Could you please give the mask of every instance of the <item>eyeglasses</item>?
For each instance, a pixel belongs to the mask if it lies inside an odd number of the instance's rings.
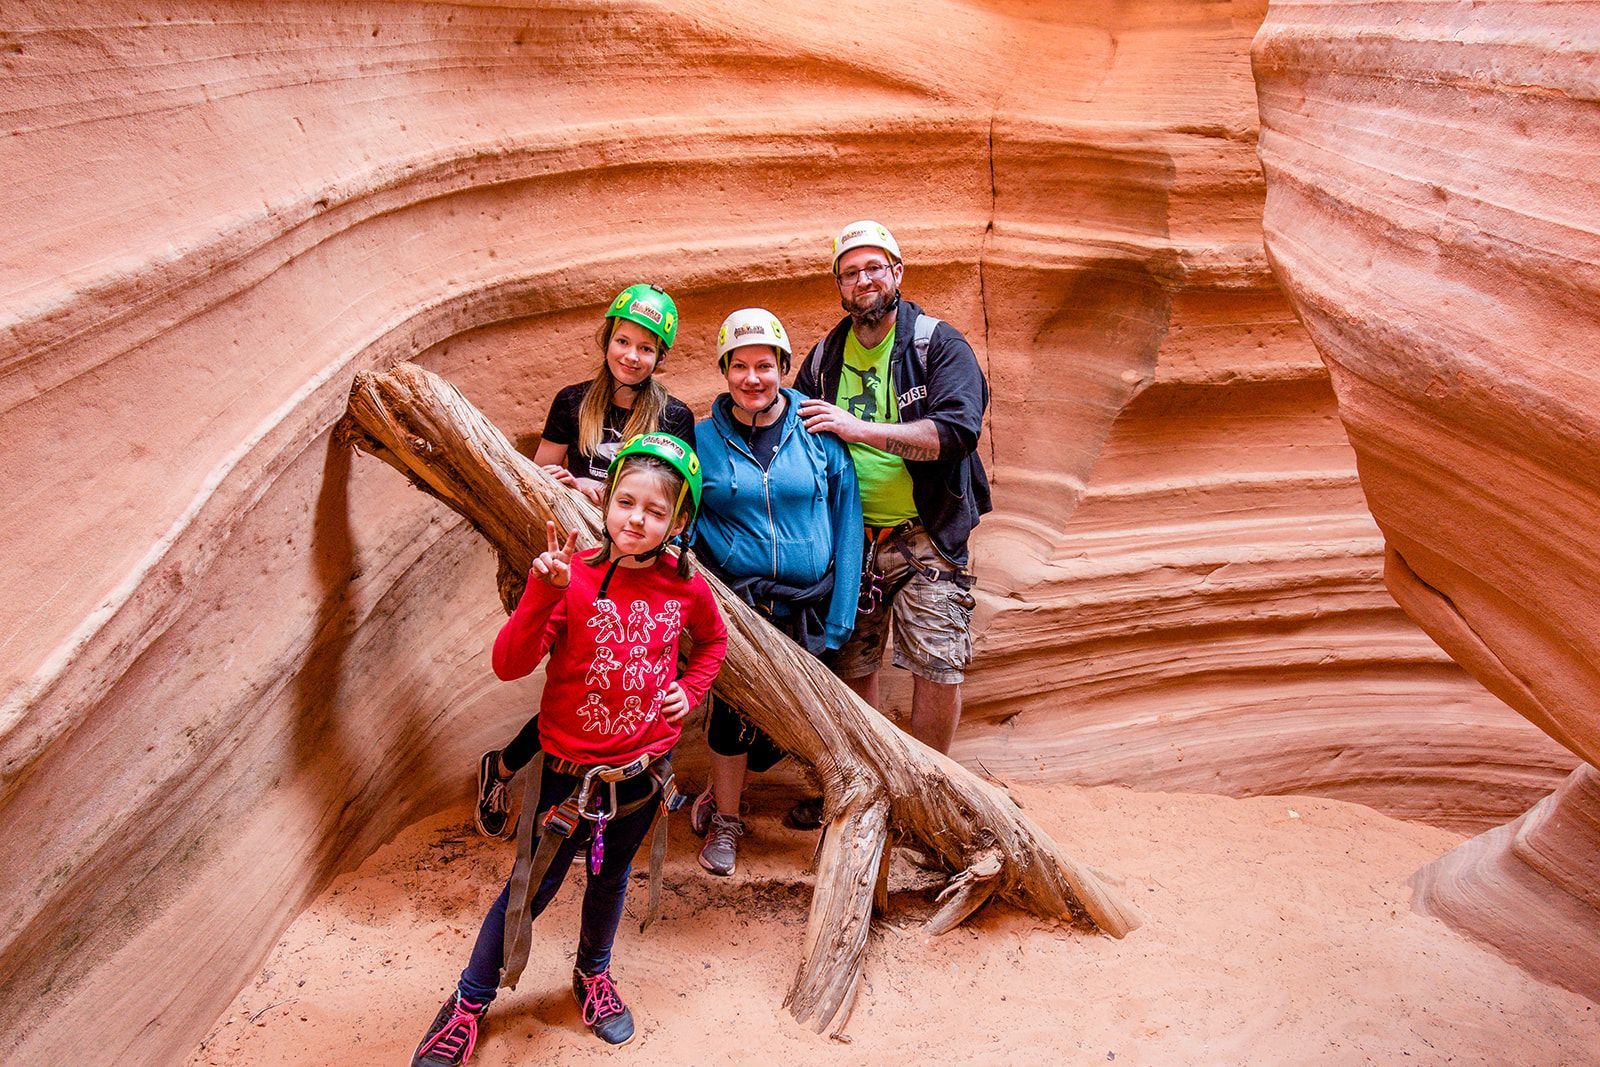
[[[840,285],[846,287],[852,287],[864,280],[875,282],[884,279],[892,270],[892,264],[878,264],[860,269],[851,269],[840,272],[836,276]]]

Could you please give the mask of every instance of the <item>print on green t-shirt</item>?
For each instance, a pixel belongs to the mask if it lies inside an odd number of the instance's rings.
[[[889,334],[872,349],[863,349],[852,330],[846,333],[843,366],[834,403],[865,421],[880,423],[899,423],[899,416],[889,371],[889,363],[896,331],[892,327]],[[902,458],[865,444],[852,442],[849,447],[853,458],[861,493],[864,522],[870,526],[892,526],[917,516],[913,495],[913,484]]]

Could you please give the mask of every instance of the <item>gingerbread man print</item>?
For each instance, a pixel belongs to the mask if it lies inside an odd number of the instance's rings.
[[[626,698],[622,712],[618,715],[613,732],[618,732],[635,729],[645,719],[640,696],[634,695]]]
[[[586,686],[602,689],[610,689],[609,675],[622,666],[609,648],[601,646],[596,651],[588,670],[585,682]]]
[[[601,694],[594,692],[589,692],[586,705],[579,708],[579,712],[585,719],[584,730],[608,733],[612,732],[610,710],[605,704]]]
[[[662,651],[656,662],[654,670],[657,688],[664,690],[669,688],[676,678],[677,657],[670,647]]]
[[[648,684],[654,679],[655,673],[654,665],[647,660],[648,649],[643,646],[636,646],[629,654],[629,658],[623,674],[623,687],[630,690],[647,688]]]
[[[626,634],[619,610],[614,602],[607,598],[595,600],[595,614],[591,616],[586,625],[595,630],[594,640],[598,644],[613,640],[626,640]]]
[[[650,613],[648,603],[641,599],[632,602],[627,625],[627,640],[648,643],[658,622]]]
[[[663,625],[662,641],[669,644],[676,638],[682,627],[680,602],[674,599],[666,601],[663,607],[663,611],[653,616],[653,620]]]

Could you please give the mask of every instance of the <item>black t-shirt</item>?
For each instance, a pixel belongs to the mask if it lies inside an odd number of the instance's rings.
[[[738,432],[745,441],[753,457],[764,470],[769,468],[780,442],[782,428],[784,421],[781,417],[767,426],[752,426],[744,424],[735,417],[732,421]]]
[[[562,389],[553,399],[541,439],[567,446],[566,468],[575,476],[604,482],[611,462],[622,445],[621,434],[632,410],[611,405],[606,417],[600,447],[592,454],[581,454],[576,446],[578,434],[578,413],[584,396],[591,383],[586,381]],[[694,416],[685,403],[670,396],[661,419],[660,431],[677,436],[694,447]]]

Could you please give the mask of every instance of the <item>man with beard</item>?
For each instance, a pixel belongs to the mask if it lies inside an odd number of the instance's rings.
[[[880,706],[879,670],[893,618],[894,663],[914,674],[910,734],[938,751],[948,752],[961,712],[960,684],[971,655],[972,576],[967,541],[981,514],[990,510],[989,484],[976,451],[988,397],[987,384],[970,345],[958,330],[899,296],[904,270],[898,245],[888,230],[874,221],[846,225],[834,243],[833,273],[846,317],[813,348],[801,366],[794,387],[809,398],[798,409],[808,432],[832,432],[849,445],[857,471],[867,532],[861,595],[854,636],[827,660],[838,676],[875,708]],[[807,821],[798,810],[793,821]]]

